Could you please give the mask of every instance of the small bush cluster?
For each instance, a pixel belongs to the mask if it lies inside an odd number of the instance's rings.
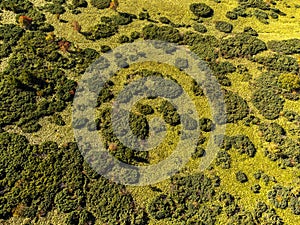
[[[283,109],[285,100],[280,96],[273,90],[269,88],[263,88],[257,90],[253,92],[252,98],[252,102],[253,104],[259,111],[264,117],[270,120],[273,120],[279,117],[280,113]]]
[[[190,9],[195,16],[200,17],[205,17],[203,18],[212,17],[214,12],[214,11],[211,7],[204,3],[193,3],[190,5]]]
[[[42,8],[43,10],[52,14],[60,15],[66,12],[66,9],[59,3],[47,3],[49,4],[45,4]]]
[[[262,133],[263,137],[264,137],[265,141],[269,142],[273,142],[278,144],[282,144],[286,136],[286,132],[282,126],[275,122],[271,123],[263,123],[259,125],[259,129]]]
[[[222,169],[227,169],[231,168],[231,157],[229,153],[227,151],[221,150],[222,151],[218,151],[216,158],[215,163],[217,166],[221,166]]]
[[[146,139],[149,135],[149,125],[145,116],[143,115],[139,115],[134,113],[130,113],[129,120],[130,127],[132,131],[133,134],[139,138],[144,139]]]
[[[130,148],[126,147],[116,136],[113,130],[111,120],[111,108],[101,108],[100,114],[96,121],[96,126],[98,130],[100,130],[102,137],[103,137],[106,148],[109,149],[111,154],[115,157],[123,162],[131,164],[136,164],[139,162],[148,162],[148,152],[144,151],[135,151]],[[144,115],[139,115],[130,113],[130,122],[129,126],[133,133],[141,138],[146,138],[148,134],[149,130],[148,123]],[[121,111],[118,113],[122,113]],[[125,135],[127,134],[122,134]]]
[[[164,119],[166,123],[170,125],[175,126],[180,124],[180,116],[177,112],[177,109],[168,101],[163,101],[158,110],[161,114],[162,113]]]
[[[232,20],[236,20],[238,18],[238,14],[235,12],[230,11],[226,12],[226,15],[225,15],[228,19]]]
[[[300,214],[299,205],[300,205],[299,194],[300,193],[294,192],[293,193],[293,188],[280,185],[276,185],[272,187],[272,188],[268,193],[268,198],[271,203],[277,208],[283,209],[290,208],[293,214],[298,215]]]
[[[247,57],[255,55],[267,49],[267,47],[265,43],[261,40],[248,34],[244,33],[240,34],[238,34],[233,37],[228,38],[221,40],[220,46],[220,50],[223,56],[223,57],[227,58],[242,57]]]
[[[5,10],[11,11],[15,13],[26,13],[33,8],[33,5],[30,1],[26,0],[13,0],[7,1],[9,0],[5,0],[0,2],[0,9]]]
[[[290,72],[297,73],[299,70],[299,65],[297,61],[294,57],[289,56],[280,54],[274,54],[269,56],[263,57],[264,56],[252,58],[254,61],[259,63],[263,65],[270,71],[282,72],[282,73],[286,72],[286,73]]]
[[[195,96],[204,96],[204,93],[202,88],[193,78],[191,89]]]
[[[283,109],[285,100],[284,99],[281,95],[282,91],[278,84],[278,74],[274,73],[263,73],[260,77],[256,79],[255,84],[255,88],[252,94],[252,98],[251,100],[253,104],[265,118],[272,120],[278,118],[280,114],[280,113]]]
[[[200,33],[206,33],[207,31],[207,29],[203,24],[197,23],[193,25],[193,29],[196,31]]]
[[[252,28],[253,27],[247,26],[245,28],[244,26],[244,31],[243,32],[252,36],[258,36],[258,35],[257,31]]]
[[[182,38],[178,30],[170,26],[158,26],[154,24],[150,24],[143,27],[142,32],[144,38],[147,39],[155,40],[155,39],[163,41],[174,42],[172,43],[177,43],[182,40]]]
[[[300,52],[300,39],[294,38],[295,39],[290,39],[278,41],[274,40],[268,42],[267,44],[269,49],[275,52],[281,53],[284,54],[299,54]]]
[[[98,9],[104,9],[109,7],[110,5],[110,0],[91,0],[91,5],[97,8]]]
[[[265,141],[270,142],[270,146],[269,148],[265,150],[265,155],[269,158],[274,161],[281,159],[281,163],[280,164],[283,168],[287,166],[290,167],[299,167],[300,164],[299,155],[300,146],[299,143],[291,138],[288,138],[286,132],[280,125],[276,123],[272,123],[268,124],[264,123],[259,126],[259,128]]]
[[[230,91],[225,90],[224,98],[226,106],[226,114],[227,118],[226,121],[228,123],[233,123],[246,117],[249,113],[249,108],[247,103],[246,100],[245,100],[237,94],[234,93]]]
[[[200,59],[208,61],[213,61],[218,58],[218,53],[216,50],[219,46],[219,41],[215,36],[209,35],[203,35],[198,33],[192,32],[186,32],[183,37],[183,39],[180,43],[184,45],[189,45],[191,50],[192,51],[200,57]]]
[[[207,118],[202,118],[199,120],[199,124],[200,130],[201,130],[205,132],[209,132],[213,130],[215,126],[215,125],[211,119]]]
[[[215,28],[220,31],[226,33],[231,33],[231,32],[233,29],[233,25],[225,21],[217,21],[215,25]]]
[[[239,183],[244,183],[248,181],[248,176],[247,178],[246,174],[241,171],[239,171],[236,173],[236,177],[237,181],[241,182]]]
[[[20,39],[24,32],[24,30],[18,26],[13,24],[4,24],[0,26],[0,40],[4,42],[1,44],[0,45],[1,49],[0,50],[0,59],[6,57],[7,57],[12,53],[12,49],[17,43],[19,39]]]
[[[83,7],[87,7],[88,4],[86,0],[72,0],[72,6],[73,4],[74,8]]]
[[[221,208],[217,206],[208,208],[204,204],[213,199],[215,194],[215,188],[213,179],[209,178],[202,174],[197,174],[184,177],[175,177],[171,178],[171,182],[170,189],[168,195],[162,194],[157,197],[149,203],[147,208],[150,216],[158,220],[167,218],[174,222],[173,223],[186,221],[186,215],[189,215],[188,219],[193,225],[195,222],[203,224],[210,224],[216,220],[216,216],[220,214]]]
[[[38,119],[45,116],[48,116],[61,111],[67,106],[67,102],[72,101],[77,83],[67,78],[63,69],[69,69],[76,66],[76,60],[65,57],[59,53],[59,47],[56,41],[50,42],[45,39],[46,34],[40,31],[35,32],[27,32],[22,36],[17,45],[13,50],[8,67],[0,75],[2,78],[0,95],[2,100],[0,111],[1,118],[0,123],[2,127],[9,124],[15,124],[29,131],[35,131],[39,128]],[[52,68],[45,67],[48,63],[52,64]],[[37,97],[41,98],[41,101],[37,101]]]
[[[250,157],[254,157],[256,153],[256,149],[254,145],[248,136],[243,135],[231,136],[226,136],[226,134],[223,138],[223,139],[220,143],[220,136],[216,136],[214,141],[220,148],[225,150],[227,151],[233,148],[239,152],[241,154],[246,154]]]
[[[253,11],[255,12],[253,13],[256,18],[261,22],[265,24],[269,24],[268,20],[269,18],[268,14],[265,12],[261,10],[257,9]]]

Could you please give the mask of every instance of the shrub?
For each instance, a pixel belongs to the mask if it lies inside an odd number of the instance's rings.
[[[264,117],[270,120],[273,120],[279,117],[280,113],[283,109],[285,100],[274,90],[266,87],[267,88],[261,88],[253,92],[252,98],[251,100],[253,104],[259,111]]]
[[[273,187],[272,190],[268,192],[268,198],[271,203],[277,208],[284,209],[288,207],[288,205],[290,198],[290,189],[279,185],[277,185]]]
[[[264,10],[269,10],[270,8],[271,7],[267,4],[268,3],[262,0],[239,0],[239,4],[243,6],[254,8],[256,8]]]
[[[221,166],[221,168],[225,169],[229,169],[231,166],[231,159],[230,154],[225,151],[221,150],[223,151],[218,151],[216,158],[215,163],[217,166]]]
[[[197,23],[193,25],[193,29],[198,32],[202,33],[206,33],[207,31],[207,29],[203,24]]]
[[[239,5],[239,6],[233,9],[233,12],[237,14],[238,16],[243,17],[249,17],[250,15],[247,11],[246,13],[247,7]]]
[[[149,125],[145,116],[143,115],[139,115],[134,113],[130,113],[129,120],[130,127],[132,131],[133,134],[139,138],[144,139],[146,139],[149,135]]]
[[[226,106],[226,114],[227,118],[226,122],[228,123],[232,123],[242,119],[246,117],[249,113],[249,108],[247,103],[243,98],[236,94],[230,91],[225,90],[224,98]]]
[[[152,201],[151,202],[148,206],[148,211],[149,213],[153,218],[158,220],[166,218],[171,217],[174,212],[175,212],[176,208],[175,203],[167,196],[163,194],[161,194]]]
[[[236,135],[238,136],[233,136],[231,139],[233,149],[234,148],[241,154],[246,154],[250,157],[254,157],[256,153],[256,149],[254,145],[251,140],[250,140],[248,136],[242,135]]]
[[[251,191],[252,189],[253,193],[259,193],[261,188],[262,187],[258,184],[253,184],[255,185],[251,186]]]
[[[130,34],[130,38],[133,40],[137,40],[136,39],[140,38],[141,35],[140,32],[134,31]]]
[[[148,104],[144,104],[138,103],[136,106],[137,110],[142,114],[145,115],[149,115],[154,113],[154,109],[149,105]]]
[[[205,155],[205,149],[203,147],[199,146],[198,145],[195,149],[194,153],[192,155],[193,160],[194,159],[202,157]]]
[[[0,26],[0,40],[1,40],[5,43],[7,43],[12,46],[15,46],[17,43],[19,39],[20,39],[24,32],[24,30],[18,26],[14,24],[4,24]]]
[[[245,28],[244,26],[244,31],[243,32],[252,36],[258,36],[258,35],[257,31],[252,28],[253,27],[247,26]]]
[[[170,20],[166,17],[161,17],[160,16],[159,21],[164,24],[171,25],[172,27],[173,24],[171,20]]]
[[[118,31],[118,27],[111,24],[101,24],[103,23],[96,25],[90,33],[85,33],[85,35],[87,39],[96,40],[103,38],[107,38],[112,36],[116,34]]]
[[[289,110],[285,111],[284,110],[283,115],[284,117],[288,119],[287,120],[291,122],[296,121],[300,121],[300,115],[293,111]]]
[[[101,177],[95,181],[90,183],[90,188],[87,194],[87,208],[88,206],[97,219],[103,223],[114,224],[118,224],[120,220],[122,223],[131,225],[135,224],[140,225],[144,224],[148,224],[148,218],[144,211],[140,209],[135,206],[133,197],[126,191],[125,186],[114,184],[116,183],[111,183],[103,177]]]
[[[192,3],[189,8],[190,8],[190,9],[195,16],[200,17],[212,17],[214,12],[214,10],[209,6],[204,3]]]
[[[215,63],[210,63],[210,67],[213,72],[218,75],[224,75],[230,73],[232,73],[236,71],[236,67],[231,63],[227,61],[223,61],[225,62]]]
[[[132,20],[138,18],[135,15],[127,13],[119,12],[118,13],[118,14],[111,17],[110,20],[111,18],[111,22],[113,25],[120,26],[127,25],[133,22],[134,21]]]
[[[201,118],[199,121],[200,130],[204,131],[205,132],[209,132],[213,130],[215,126],[213,122],[211,122],[213,121],[207,118]]]
[[[156,219],[160,220],[161,219],[167,218],[175,224],[180,223],[186,221],[185,215],[189,215],[189,220],[194,224],[203,221],[208,224],[215,219],[213,218],[222,212],[218,206],[213,207],[209,207],[210,211],[204,204],[213,199],[215,194],[213,181],[209,178],[202,174],[194,174],[186,177],[172,177],[171,179],[170,192],[166,195],[160,195],[153,200],[147,207],[150,215]]]
[[[62,14],[66,12],[65,8],[62,5],[58,4],[47,4],[43,6],[43,9],[48,12],[52,14]]]
[[[290,72],[297,73],[299,70],[299,65],[297,61],[294,57],[278,54],[273,54],[273,55],[265,57],[257,57],[253,59],[254,61],[266,66],[267,69],[271,71],[275,71],[284,73],[285,72]]]
[[[225,58],[244,57],[252,56],[257,54],[267,49],[267,47],[265,43],[259,39],[248,34],[242,33],[243,34],[238,34],[233,37],[227,38],[222,40],[220,44],[220,50],[222,54]]]
[[[219,46],[219,41],[215,36],[207,35],[202,35],[198,33],[191,32],[187,32],[186,34],[185,32],[182,42],[182,44],[191,46],[191,51],[192,51],[199,56],[202,60],[211,61],[212,61],[218,58],[218,54],[216,50]]]
[[[129,37],[125,35],[121,35],[119,38],[119,43],[123,44],[121,43],[127,43],[131,42],[131,41]]]
[[[72,4],[73,4],[75,8],[80,7],[87,7],[87,5],[88,5],[86,0],[72,0]]]
[[[227,33],[231,33],[232,29],[233,29],[233,25],[227,22],[223,21],[217,21],[215,25],[216,29],[222,32]]]
[[[280,41],[272,40],[267,43],[268,44],[268,48],[275,52],[286,54],[299,54],[300,52],[300,39],[295,38],[293,39],[282,40]]]
[[[266,24],[270,23],[268,21],[269,17],[268,14],[263,11],[256,9],[254,12],[254,16],[261,22],[265,24]]]
[[[150,18],[150,14],[146,11],[142,11],[144,12],[140,12],[138,16],[139,19],[142,20],[149,20]]]
[[[238,16],[236,12],[229,11],[225,13],[227,14],[225,15],[228,19],[235,20],[239,17]]]
[[[178,30],[173,28],[173,27],[168,26],[164,26],[160,27],[154,24],[151,24],[144,26],[142,30],[143,36],[146,39],[152,39],[150,40],[157,39],[163,41],[178,43],[182,38]]]
[[[259,125],[259,129],[262,133],[263,137],[264,137],[265,141],[270,142],[279,143],[277,144],[282,144],[282,143],[285,138],[286,132],[283,127],[281,127],[278,123],[274,122],[272,123],[261,123],[263,124]]]
[[[190,130],[195,130],[197,127],[197,121],[191,117],[187,114],[183,114],[180,119],[181,121],[182,126],[183,124],[183,129]]]
[[[52,122],[59,126],[64,126],[65,125],[65,121],[63,120],[62,116],[58,114],[54,114],[51,120],[51,122]]]
[[[105,53],[110,51],[111,49],[111,47],[106,45],[101,45],[100,50],[102,53]]]
[[[203,90],[199,84],[193,79],[192,84],[192,85],[191,89],[195,96],[203,96],[204,94]]]
[[[104,9],[109,7],[110,5],[110,0],[91,0],[91,5],[99,9]]]
[[[246,174],[241,171],[239,171],[236,173],[236,177],[237,181],[241,182],[239,183],[244,183],[248,181],[248,179],[246,175]]]
[[[30,1],[26,0],[12,0],[8,1],[1,1],[0,4],[0,9],[8,10],[9,11],[13,11],[15,13],[26,13],[31,9],[33,8],[33,4]]]
[[[159,108],[159,112],[161,112],[166,123],[171,124],[169,125],[175,126],[179,124],[180,124],[180,116],[177,112],[176,108],[168,101],[163,101]]]

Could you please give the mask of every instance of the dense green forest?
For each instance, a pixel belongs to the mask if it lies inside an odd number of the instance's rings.
[[[182,1],[70,0],[0,0],[0,217],[0,224],[43,224],[90,225],[94,224],[125,225],[167,224],[190,225],[231,224],[263,225],[300,224],[300,12],[300,5],[297,0],[186,0]],[[197,81],[183,71],[187,66],[185,60],[176,60],[176,67],[152,62],[131,65],[116,53],[117,63],[121,69],[108,80],[98,95],[95,121],[80,119],[72,120],[72,106],[79,83],[89,66],[102,56],[123,44],[135,43],[142,40],[159,40],[185,47],[205,62],[220,85],[226,108],[226,133],[215,137],[213,141],[219,148],[215,158],[208,168],[203,171],[198,167],[208,153],[207,147],[212,133],[218,125],[212,115],[205,91]],[[191,130],[199,126],[199,137],[190,160],[183,168],[167,180],[146,186],[134,186],[120,184],[106,178],[94,170],[78,147],[72,130],[84,127],[91,130],[96,129],[108,152],[123,163],[138,166],[153,165],[170,156],[180,137],[182,124]],[[128,115],[131,132],[140,139],[147,140],[151,132],[149,121],[159,116],[166,126],[158,127],[159,132],[167,132],[163,142],[150,151],[137,151],[125,145],[114,133],[112,122],[112,107],[117,97],[126,103],[128,95],[134,95],[140,91],[139,86],[133,87],[124,98],[118,95],[124,87],[135,81],[149,76],[155,76],[177,83],[181,88],[168,90],[168,95],[175,98],[185,91],[193,101],[199,116],[198,121],[181,116],[178,109],[167,100],[158,96],[149,97],[136,102]],[[138,182],[139,176],[138,171],[132,183]],[[141,51],[132,61],[137,57],[145,57]]]

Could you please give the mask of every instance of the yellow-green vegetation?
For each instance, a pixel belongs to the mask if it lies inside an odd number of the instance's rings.
[[[148,224],[152,225],[187,224],[275,224],[300,225],[300,57],[300,3],[296,0],[202,0],[166,1],[54,0],[2,0],[0,6],[0,224],[103,224]],[[136,63],[117,72],[98,95],[95,123],[106,148],[114,157],[128,164],[145,166],[155,164],[169,156],[180,140],[181,121],[176,108],[166,100],[158,97],[142,99],[134,105],[130,115],[130,127],[135,135],[146,140],[149,134],[149,120],[160,116],[166,123],[166,135],[164,141],[148,152],[137,152],[124,145],[112,132],[111,109],[118,94],[126,85],[146,76],[153,75],[176,81],[194,102],[199,118],[199,140],[190,161],[175,175],[160,183],[139,187],[116,184],[96,173],[84,159],[76,144],[73,132],[73,126],[91,125],[83,120],[72,124],[72,103],[79,82],[86,69],[103,54],[123,44],[144,39],[155,39],[174,43],[184,46],[205,61],[221,86],[227,110],[226,134],[221,137],[214,137],[214,142],[221,148],[211,165],[203,172],[198,167],[210,149],[206,149],[212,131],[216,125],[204,91],[193,79],[181,70],[172,66],[155,62]]]

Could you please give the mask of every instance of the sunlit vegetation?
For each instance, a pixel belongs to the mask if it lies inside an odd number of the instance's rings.
[[[198,224],[202,225],[225,224],[273,224],[300,224],[300,192],[299,188],[300,150],[300,40],[296,36],[300,7],[296,1],[259,0],[183,1],[178,2],[146,1],[86,0],[2,0],[0,4],[0,209],[0,224],[40,224],[95,225],[99,224],[142,225]],[[154,64],[129,65],[125,60],[116,61],[121,69],[107,82],[98,94],[95,121],[84,119],[73,119],[72,126],[77,129],[85,127],[89,130],[96,129],[107,151],[117,159],[131,165],[146,166],[167,158],[176,146],[179,136],[186,138],[181,131],[182,126],[191,131],[199,127],[199,136],[189,163],[176,174],[163,182],[144,187],[132,187],[114,183],[96,172],[84,158],[73,139],[58,131],[63,128],[71,129],[71,114],[68,110],[72,105],[80,79],[87,69],[97,58],[122,44],[134,42],[141,40],[160,40],[184,46],[205,62],[220,85],[226,108],[226,134],[209,137],[218,125],[211,114],[202,84],[184,74],[189,63],[183,58],[177,58],[173,70],[168,65]],[[150,121],[158,116],[166,125],[155,127],[157,132],[167,131],[163,142],[150,151],[137,151],[125,145],[114,132],[112,125],[112,107],[117,97],[123,103],[127,103],[131,97],[140,92],[142,87],[135,85],[124,95],[119,96],[120,90],[137,79],[150,76],[157,76],[166,80],[167,96],[176,100],[185,90],[195,104],[199,118],[193,119],[188,114],[180,115],[180,110],[167,99],[154,95],[136,102],[130,111],[118,111],[119,115],[129,113],[128,123],[133,135],[143,142],[151,136]],[[198,165],[212,151],[206,147],[210,137],[220,149],[210,166],[205,171],[199,171]],[[139,182],[140,174],[136,170],[132,183]],[[167,48],[167,54],[175,54],[173,48]],[[178,84],[181,88],[172,87],[171,82]],[[53,141],[53,135],[62,140]],[[144,53],[140,51],[138,57],[144,57]],[[41,138],[34,142],[37,134]],[[96,88],[97,84],[90,82]]]

